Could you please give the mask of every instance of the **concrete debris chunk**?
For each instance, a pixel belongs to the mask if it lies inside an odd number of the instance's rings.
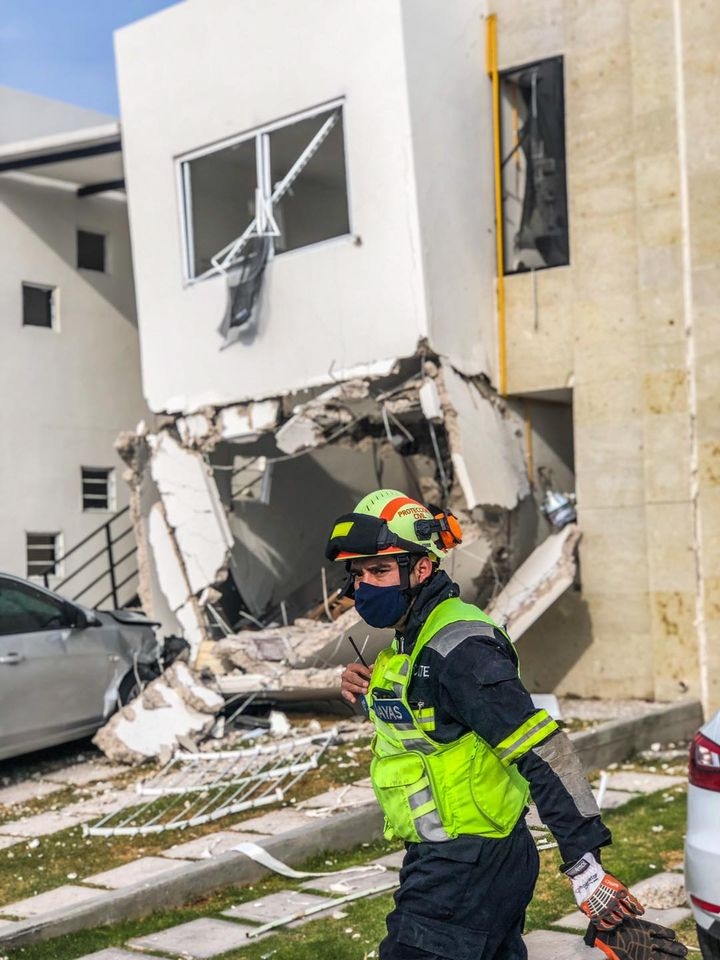
[[[271,711],[269,716],[270,722],[270,734],[274,737],[280,737],[289,735],[292,729],[292,727],[287,715],[279,711]]]
[[[306,669],[280,668],[273,672],[269,671],[262,672],[246,673],[236,672],[216,677],[219,689],[226,695],[249,693],[260,691],[270,692],[297,691],[302,697],[312,693],[320,699],[330,698],[339,694],[341,666],[325,669]]]
[[[315,447],[321,440],[326,428],[343,426],[351,423],[357,415],[357,411],[349,409],[348,404],[355,404],[369,397],[369,385],[366,380],[352,379],[334,386],[310,401],[296,408],[292,417],[278,429],[275,435],[276,442],[280,450],[287,454],[293,454],[303,449]]]
[[[217,420],[221,438],[225,440],[236,439],[242,439],[247,440],[255,438],[261,434],[272,429],[276,424],[280,406],[278,400],[267,400],[249,404],[226,407],[219,412]]]
[[[525,632],[573,583],[576,571],[575,548],[581,536],[579,528],[574,524],[569,524],[560,532],[551,534],[514,573],[508,583],[487,609],[487,613],[497,622],[505,625],[510,636],[517,641]]]
[[[365,624],[360,624],[360,618],[353,607],[330,623],[299,618],[291,625],[265,628],[260,630],[247,631],[222,639],[215,644],[215,653],[227,672],[237,668],[254,671],[258,664],[284,663],[297,668],[317,667],[345,662],[336,658],[341,653],[346,659],[352,649],[345,639],[347,631],[357,626],[360,633],[367,632]]]
[[[633,886],[632,891],[641,901],[646,908],[657,909],[668,909],[685,906],[687,898],[684,886],[684,879],[681,873],[664,872],[642,880]]]
[[[226,563],[226,555],[233,542],[226,515],[211,477],[201,456],[182,447],[166,432],[152,439],[151,473],[162,499],[168,524],[172,530],[184,560],[185,570],[191,592],[195,594],[215,582]]]
[[[522,420],[508,408],[502,408],[496,398],[493,403],[480,392],[478,385],[472,378],[463,377],[450,365],[446,363],[436,381],[444,408],[453,465],[468,509],[487,504],[512,510],[530,491],[522,448],[518,440],[524,430]],[[492,469],[487,469],[488,451],[492,451]]]
[[[217,686],[226,696],[257,692],[278,692],[295,699],[314,695],[321,699],[338,697],[341,671],[348,661],[356,659],[356,655],[348,640],[349,635],[370,662],[378,651],[389,644],[392,638],[392,631],[375,629],[367,626],[352,607],[332,622],[323,622],[299,617],[293,624],[243,632],[220,640],[214,646],[214,652],[220,671],[216,677]]]
[[[195,744],[209,735],[215,724],[216,716],[224,706],[223,696],[207,686],[183,662],[176,662],[160,677],[150,683],[139,697],[116,713],[106,725],[97,732],[92,741],[111,759],[119,763],[134,764],[172,752],[189,738]]]

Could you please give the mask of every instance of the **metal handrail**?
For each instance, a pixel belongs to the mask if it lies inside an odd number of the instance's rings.
[[[137,575],[139,569],[135,568],[132,572],[116,585],[116,591],[119,590]],[[109,598],[113,596],[113,591],[111,591],[98,600],[96,605],[97,607],[106,602]],[[115,604],[116,608],[119,605]]]
[[[104,545],[103,547],[86,560],[84,564],[76,569],[62,580],[57,586],[64,585],[102,556],[107,553],[107,547]],[[45,569],[42,574],[46,588],[48,585],[48,578],[53,572],[58,565],[64,561],[67,555],[63,555],[57,559],[53,565]],[[96,530],[94,535],[98,533]]]
[[[106,577],[110,580],[110,590],[95,606],[99,605],[112,598],[114,607],[119,608],[119,590],[138,574],[137,566],[118,583],[116,575],[117,568],[137,553],[137,545],[133,544],[132,548],[119,557],[115,557],[114,546],[134,531],[131,523],[117,535],[111,529],[111,525],[129,512],[130,507],[126,506],[63,554],[55,559],[54,563],[48,565],[41,573],[45,586],[49,588],[49,578],[59,565],[97,537],[102,537],[103,545],[80,565],[54,586],[54,590],[60,590],[78,575],[105,556],[106,564],[101,573],[81,590],[70,598],[76,602]]]
[[[98,534],[100,530],[109,525],[129,511],[129,505],[116,513],[107,521],[80,541],[73,547],[56,560],[55,564],[62,562],[74,553],[86,543]],[[50,569],[55,565],[51,565]]]

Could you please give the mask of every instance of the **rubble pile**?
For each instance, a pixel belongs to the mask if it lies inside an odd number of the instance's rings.
[[[147,685],[140,696],[119,711],[96,734],[92,741],[113,761],[129,764],[137,764],[149,758],[170,756],[178,747],[196,744],[209,735],[215,726],[217,716],[225,705],[223,696],[206,684],[184,662],[176,662],[159,677]]]
[[[213,652],[219,669],[217,680],[220,690],[225,694],[262,691],[279,691],[302,690],[309,695],[313,690],[318,695],[338,694],[342,665],[354,657],[346,638],[354,629],[357,634],[356,642],[364,642],[367,630],[353,607],[342,614],[333,622],[325,623],[299,617],[292,625],[272,627],[244,632],[226,637],[215,644]]]

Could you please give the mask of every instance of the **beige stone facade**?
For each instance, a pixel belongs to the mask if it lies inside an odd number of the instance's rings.
[[[588,696],[627,696],[671,700],[683,697],[701,698],[707,710],[720,708],[720,411],[717,384],[720,373],[720,129],[713,118],[720,91],[717,38],[720,34],[720,5],[709,0],[497,0],[500,70],[559,54],[564,58],[570,265],[505,278],[509,395],[525,396],[572,387],[578,515],[583,534],[580,550],[582,590],[568,596],[520,643],[525,673],[537,685]],[[549,663],[546,642],[552,634],[559,654]]]

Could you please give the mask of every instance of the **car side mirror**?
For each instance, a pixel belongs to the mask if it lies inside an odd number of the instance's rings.
[[[65,617],[67,625],[76,629],[84,629],[95,626],[101,626],[100,620],[92,613],[74,605],[68,602],[65,606]]]

